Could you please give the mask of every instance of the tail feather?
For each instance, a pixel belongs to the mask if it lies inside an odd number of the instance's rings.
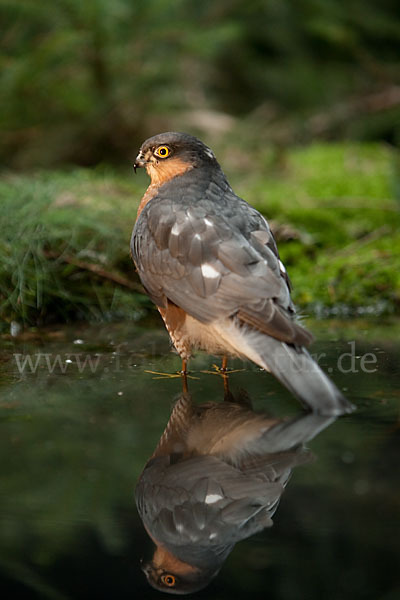
[[[253,361],[260,366],[270,372],[296,397],[308,408],[322,415],[334,416],[352,412],[355,408],[343,395],[312,358],[306,349],[302,347],[297,347],[278,340],[248,327],[239,325],[232,321],[223,323],[219,327],[219,333],[228,345],[234,348],[238,354]]]
[[[270,338],[264,342],[264,348],[260,354],[262,363],[270,371],[302,402],[311,409],[321,414],[339,415],[353,411],[355,407],[348,401],[312,358],[305,348],[298,349]]]

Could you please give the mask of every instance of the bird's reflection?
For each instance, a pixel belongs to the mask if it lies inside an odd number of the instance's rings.
[[[204,588],[216,575],[236,543],[272,525],[272,519],[293,467],[308,461],[312,454],[303,445],[335,419],[307,412],[290,419],[278,419],[254,412],[246,392],[241,391],[235,398],[226,386],[223,402],[209,402],[198,405],[194,403],[186,388],[176,401],[166,427],[153,454],[145,466],[136,487],[136,502],[144,527],[156,546],[152,559],[141,566],[149,582],[157,590],[178,594],[190,593]]]

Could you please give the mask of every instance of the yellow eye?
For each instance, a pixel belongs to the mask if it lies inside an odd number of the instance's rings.
[[[170,149],[166,146],[159,146],[155,151],[155,155],[161,157],[159,158],[164,158],[168,157],[170,153]]]
[[[175,585],[176,581],[175,576],[171,574],[166,574],[161,576],[161,580],[165,585],[169,587],[173,587]]]

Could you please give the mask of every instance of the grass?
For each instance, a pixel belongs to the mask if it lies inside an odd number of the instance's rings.
[[[142,305],[148,303],[140,293],[140,286],[135,282],[133,265],[129,256],[129,237],[136,206],[130,180],[103,169],[96,171],[77,169],[69,172],[46,172],[28,176],[13,175],[3,178],[0,186],[1,204],[0,215],[3,237],[1,242],[0,309],[3,320],[39,324],[51,321],[92,320],[104,320],[110,318],[136,318],[142,314]]]
[[[217,153],[236,192],[262,211],[273,224],[282,257],[292,278],[294,299],[301,309],[316,314],[395,313],[400,307],[400,220],[399,181],[395,166],[399,156],[389,147],[376,144],[332,144],[293,149],[280,158],[279,165],[270,150],[258,151],[249,161],[226,148]],[[144,172],[135,178],[130,169],[119,173],[103,167],[92,170],[79,169],[43,172],[26,175],[5,173],[0,182],[0,221],[3,234],[0,243],[0,314],[3,326],[8,328],[11,321],[30,325],[77,320],[139,319],[151,305],[141,293],[129,254],[129,240],[138,202],[148,182]]]

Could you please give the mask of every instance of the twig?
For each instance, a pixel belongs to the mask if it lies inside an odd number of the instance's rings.
[[[308,121],[305,129],[313,135],[321,135],[356,116],[364,114],[373,114],[400,106],[400,86],[393,85],[375,93],[362,97],[349,98],[347,101],[341,102],[322,112],[313,115]]]
[[[44,255],[49,258],[53,258],[72,265],[83,270],[89,271],[102,278],[107,279],[122,286],[144,294],[144,290],[141,285],[130,280],[119,274],[108,271],[96,264],[87,262],[64,254],[60,255],[53,251],[47,250],[44,251]]]
[[[377,229],[365,235],[359,239],[353,242],[341,249],[330,255],[334,257],[343,256],[347,256],[353,253],[362,247],[382,237],[390,231],[390,227],[385,224]]]

